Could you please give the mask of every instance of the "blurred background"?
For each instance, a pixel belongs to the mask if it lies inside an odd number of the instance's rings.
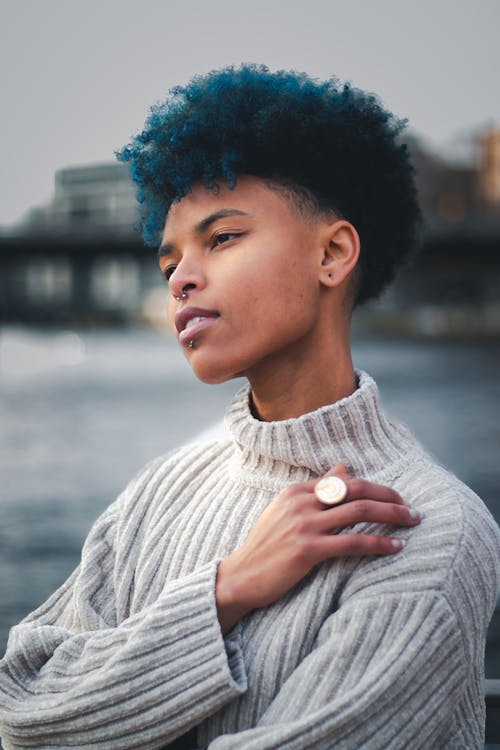
[[[113,152],[142,127],[149,106],[195,74],[229,63],[262,62],[273,68],[295,68],[323,78],[334,74],[378,95],[393,112],[410,119],[408,139],[414,158],[425,222],[423,249],[418,260],[379,301],[358,312],[354,325],[354,364],[374,374],[389,412],[407,423],[437,459],[477,491],[500,522],[499,398],[500,328],[500,99],[498,95],[500,4],[495,0],[407,0],[278,2],[274,0],[192,2],[108,0],[24,0],[3,0],[0,12],[0,76],[2,82],[0,244],[0,649],[4,649],[9,627],[44,600],[77,565],[81,544],[92,522],[147,460],[211,428],[241,382],[208,387],[196,381],[166,327],[166,293],[153,250],[145,248],[134,227],[137,217],[133,191],[124,167],[114,162]],[[497,609],[488,640],[487,675],[500,679],[500,615]]]

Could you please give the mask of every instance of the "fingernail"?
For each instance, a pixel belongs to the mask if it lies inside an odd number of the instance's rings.
[[[401,539],[393,539],[391,540],[392,546],[396,549],[402,549],[405,545],[405,541]]]
[[[409,514],[412,520],[416,520],[421,518],[420,513],[415,509],[410,509],[409,512]]]

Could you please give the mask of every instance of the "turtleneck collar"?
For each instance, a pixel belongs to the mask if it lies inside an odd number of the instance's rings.
[[[414,450],[416,441],[405,427],[391,421],[383,410],[375,381],[364,371],[356,370],[358,387],[350,396],[294,419],[272,422],[259,421],[252,415],[250,407],[250,387],[246,386],[237,393],[226,415],[226,423],[238,448],[234,461],[234,470],[242,481],[275,490],[292,481],[299,481],[323,474],[339,461],[345,464],[349,472],[358,477],[372,476],[405,455],[410,448]]]

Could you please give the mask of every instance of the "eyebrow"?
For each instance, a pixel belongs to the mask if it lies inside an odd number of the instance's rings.
[[[251,215],[241,210],[228,208],[216,211],[201,220],[194,228],[194,233],[199,236],[203,234],[214,222],[223,218],[234,216],[249,216]],[[163,243],[158,250],[158,257],[161,258],[175,251],[175,246],[171,243]]]

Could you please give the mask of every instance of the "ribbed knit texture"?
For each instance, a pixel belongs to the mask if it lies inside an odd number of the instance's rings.
[[[274,423],[261,423],[250,415],[247,388],[237,394],[226,419],[233,439],[186,447],[149,464],[95,524],[85,544],[80,567],[46,603],[12,630],[5,659],[0,664],[0,732],[5,748],[96,748],[114,750],[163,748],[195,726],[198,747],[213,750],[287,750],[424,749],[472,750],[482,747],[484,722],[483,669],[485,630],[493,609],[498,584],[500,539],[497,526],[478,496],[427,455],[406,428],[391,421],[382,409],[374,380],[360,371],[358,388],[352,396],[297,419]],[[217,563],[243,541],[267,505],[286,484],[320,475],[341,460],[352,474],[392,486],[425,515],[421,525],[397,532],[408,541],[404,550],[390,557],[350,558],[325,561],[276,604],[249,614],[223,639],[216,615],[214,588]],[[385,533],[389,530],[369,523],[355,528]]]

